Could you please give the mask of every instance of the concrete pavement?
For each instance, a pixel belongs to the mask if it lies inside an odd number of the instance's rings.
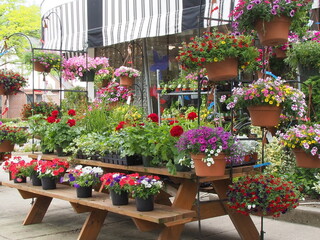
[[[28,239],[41,240],[76,240],[88,213],[79,214],[75,213],[69,203],[61,200],[54,199],[42,223],[38,224],[23,226],[22,223],[30,207],[31,199],[23,200],[18,191],[4,186],[0,186],[0,240],[24,240]],[[264,239],[269,240],[312,240],[320,238],[320,214],[319,209],[314,209],[309,207],[305,210],[299,207],[287,216],[291,216],[291,222],[295,219],[304,219],[308,221],[307,224],[316,226],[311,226],[264,218],[264,227],[265,235]],[[200,239],[207,240],[211,239],[222,240],[235,240],[240,238],[231,221],[228,216],[224,216],[201,221],[202,235],[199,234],[197,222],[186,224],[181,240],[191,240]],[[157,238],[158,232],[139,232],[130,218],[110,213],[109,213],[99,235],[98,239],[135,240],[149,240]],[[8,181],[8,174],[0,170],[0,181]],[[253,219],[260,232],[260,218],[252,216]],[[307,210],[312,213],[306,213]]]

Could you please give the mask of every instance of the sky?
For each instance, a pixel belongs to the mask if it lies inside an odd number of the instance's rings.
[[[27,6],[28,4],[28,6],[31,5],[35,5],[40,6],[40,5],[43,0],[25,0]]]

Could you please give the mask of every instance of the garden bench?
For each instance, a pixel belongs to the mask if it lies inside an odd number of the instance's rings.
[[[83,200],[76,198],[75,203],[71,203],[77,212],[83,212],[91,210],[91,215],[96,215],[97,219],[104,219],[107,211],[111,211],[131,217],[140,231],[150,231],[162,227],[158,240],[171,240],[180,239],[185,223],[189,222],[221,216],[228,215],[239,234],[242,240],[260,240],[259,233],[250,216],[246,216],[236,212],[226,207],[226,192],[231,181],[230,177],[231,171],[233,177],[237,177],[253,173],[255,171],[252,166],[244,166],[231,169],[226,169],[224,176],[216,177],[197,177],[193,171],[187,172],[179,172],[174,175],[169,173],[166,168],[158,168],[139,166],[131,166],[119,165],[90,160],[80,159],[75,159],[75,163],[85,165],[102,167],[107,172],[137,172],[143,174],[149,174],[160,175],[170,180],[166,182],[166,192],[161,192],[157,197],[156,212],[143,213],[137,212],[132,205],[117,207],[107,204],[111,209],[102,210],[98,208],[93,208],[94,212],[92,210],[92,206],[96,206],[97,202],[92,200]],[[200,201],[198,206],[196,199],[199,184],[209,182],[213,185],[208,189],[202,189],[201,191],[213,192],[217,194],[220,199],[212,201]],[[45,160],[50,160],[57,157],[56,155],[49,154],[40,156]],[[99,220],[94,232],[98,233],[104,220]],[[87,226],[90,222],[86,221],[81,232],[80,237],[83,232],[88,232]],[[29,157],[37,159],[38,154],[30,154]],[[21,192],[28,197],[30,197],[30,192]],[[100,200],[105,203],[109,201],[103,194],[105,200]],[[56,194],[57,190],[50,190],[50,193]],[[163,212],[158,212],[159,208],[167,210]],[[31,197],[37,194],[31,191]],[[173,202],[168,198],[174,196]],[[76,195],[72,190],[72,196]],[[173,212],[177,215],[169,215]],[[59,158],[64,159],[67,157],[60,157]],[[183,209],[188,211],[184,213]],[[104,211],[104,214],[98,214]],[[9,185],[7,183],[2,185]]]
[[[57,184],[57,189],[51,190],[43,190],[41,186],[34,186],[30,183],[14,183],[12,181],[1,183],[5,186],[16,188],[24,199],[34,198],[36,199],[23,223],[25,225],[41,223],[44,216],[53,198],[68,201],[77,213],[90,212],[85,222],[84,223],[78,238],[80,240],[85,240],[96,239],[104,222],[108,212],[111,212],[131,217],[136,220],[140,220],[160,225],[175,226],[173,225],[189,222],[195,217],[196,213],[192,210],[173,208],[169,206],[159,204],[155,204],[155,210],[148,212],[139,212],[137,211],[133,200],[130,200],[128,205],[120,206],[114,206],[109,198],[109,195],[105,193],[93,192],[92,198],[77,198],[75,188],[64,184]]]

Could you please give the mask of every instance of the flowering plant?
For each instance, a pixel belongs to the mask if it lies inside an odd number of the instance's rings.
[[[135,181],[130,177],[132,175],[126,175],[123,173],[106,173],[108,174],[104,174],[100,179],[102,183],[103,187],[104,185],[106,189],[113,190],[115,193],[120,194],[124,191],[128,191],[129,182],[133,183],[131,182]]]
[[[117,77],[126,76],[132,78],[139,77],[141,74],[141,72],[133,68],[124,66],[120,66],[120,67],[115,69],[114,74]]]
[[[271,214],[275,217],[280,216],[280,213],[285,213],[289,210],[296,208],[298,205],[299,195],[293,184],[280,178],[275,177],[269,174],[257,174],[259,175],[241,177],[231,185],[229,185],[229,189],[227,192],[227,196],[228,200],[227,205],[229,208],[234,209],[238,212],[247,215],[250,213],[254,213],[261,212],[263,216]]]
[[[100,182],[100,177],[103,173],[103,169],[99,167],[95,167],[78,165],[73,169],[70,169],[68,175],[67,179],[69,180],[70,185],[71,185],[77,188],[80,187],[87,187],[92,186]]]
[[[271,1],[259,0],[240,0],[230,15],[234,21],[232,25],[235,31],[246,32],[250,32],[255,27],[255,23],[260,19],[269,22],[276,16],[285,16],[291,18],[291,30],[295,32],[303,32],[303,26],[307,26],[308,18],[308,12],[311,7],[311,0],[275,0]]]
[[[10,158],[2,163],[2,167],[6,172],[10,172],[11,178],[15,178],[24,177],[30,176],[30,172],[29,169],[30,163],[32,160],[31,158],[19,156],[14,156]]]
[[[4,90],[5,94],[13,94],[17,93],[20,89],[21,88],[26,86],[27,84],[27,79],[26,79],[18,73],[16,73],[10,70],[0,70],[0,86],[2,86]]]
[[[94,101],[97,103],[102,103],[106,104],[116,102],[121,102],[125,103],[128,99],[128,98],[133,96],[133,94],[128,88],[124,86],[120,86],[120,84],[116,82],[110,82],[107,87],[99,89],[96,94],[97,95]]]
[[[39,62],[45,69],[49,69],[53,68],[59,71],[61,66],[61,56],[55,52],[51,51],[34,51],[32,57],[32,52],[28,51],[24,53],[24,61],[31,64],[35,62]]]
[[[283,109],[282,113],[287,116],[298,117],[304,117],[306,110],[307,106],[305,100],[305,96],[303,92],[286,84],[286,81],[279,78],[274,80],[269,77],[267,77],[264,79],[261,78],[245,87],[237,87],[232,90],[232,95],[227,101],[227,109],[232,109],[236,107],[241,109],[249,106],[256,105],[268,105],[281,106]],[[220,101],[223,102],[226,100],[226,96],[222,95]]]
[[[73,118],[76,114],[75,110],[71,109],[66,113],[68,114],[62,114],[61,118],[59,118],[60,113],[56,110],[52,111],[51,115],[46,119],[49,124],[46,129],[44,139],[46,143],[48,148],[55,149],[58,147],[66,148],[76,137],[80,135],[80,131],[82,130],[75,126],[77,121]]]
[[[207,63],[218,62],[225,60],[225,58],[238,58],[239,68],[242,69],[250,69],[253,65],[255,59],[258,55],[258,51],[256,47],[253,46],[253,42],[251,37],[242,35],[238,36],[228,34],[213,32],[204,32],[203,36],[199,37],[197,36],[191,39],[189,43],[184,42],[178,56],[177,55],[177,60],[181,62],[183,69],[187,69],[191,71],[195,71],[204,67]]]
[[[23,118],[28,118],[32,116],[32,115],[41,114],[47,117],[48,116],[50,115],[52,111],[60,109],[59,108],[59,107],[56,103],[50,102],[41,101],[41,102],[36,103],[30,104],[24,104],[22,109],[21,114]]]
[[[223,152],[236,158],[238,157],[237,144],[237,140],[231,133],[226,131],[221,127],[209,128],[211,127],[202,126],[197,129],[191,129],[183,133],[178,141],[176,145],[179,151],[183,151],[189,154],[196,154],[203,153],[207,156],[202,159],[209,166],[215,163],[213,157],[219,155],[219,153]]]
[[[40,175],[37,177],[41,178],[46,177],[57,178],[62,174],[69,168],[69,164],[68,161],[59,159],[57,158],[55,158],[49,161],[41,160],[38,162],[37,171],[37,173]]]
[[[163,183],[158,176],[149,175],[147,176],[141,176],[140,177],[138,173],[130,175],[131,180],[127,183],[129,184],[129,189],[132,194],[132,197],[135,198],[137,197],[142,199],[146,199],[159,193],[160,191],[163,187]]]
[[[96,74],[102,74],[107,73],[108,75],[109,71],[108,72],[107,68],[109,64],[108,58],[102,57],[97,57],[93,58],[84,56],[83,54],[82,56],[73,57],[68,59],[64,59],[62,64],[63,78],[67,79],[72,80],[76,79],[76,77],[83,77],[85,73],[92,70],[93,72],[94,70]]]
[[[280,143],[287,147],[291,149],[300,148],[314,156],[316,156],[320,159],[320,151],[319,153],[320,145],[320,125],[318,124],[300,124],[302,125],[297,125],[290,128],[284,133],[280,133],[279,135]]]
[[[1,143],[6,140],[10,141],[14,144],[22,144],[27,142],[29,136],[28,132],[25,131],[25,129],[19,127],[9,126],[6,125],[1,123],[0,126],[0,143]]]

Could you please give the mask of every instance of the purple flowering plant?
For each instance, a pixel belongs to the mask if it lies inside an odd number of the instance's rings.
[[[73,169],[70,169],[67,178],[67,179],[72,187],[73,186],[77,188],[81,187],[85,187],[94,186],[94,185],[99,183],[100,182],[100,178],[103,173],[103,169],[99,167],[95,167],[78,165]]]
[[[123,173],[118,173],[113,172],[115,173],[107,173],[103,175],[100,179],[104,187],[109,190],[113,190],[115,193],[120,194],[122,193],[120,192],[127,192],[129,187],[129,185],[128,181],[131,180],[130,175],[127,175]]]
[[[306,28],[308,21],[308,12],[311,8],[311,0],[240,0],[236,6],[231,13],[230,16],[233,17],[234,23],[233,21],[232,26],[235,31],[246,32],[250,32],[254,29],[256,21],[260,19],[269,22],[276,16],[288,16],[291,20],[291,30],[298,33],[303,32],[302,28]]]
[[[225,153],[235,159],[243,157],[237,146],[238,141],[236,137],[232,135],[232,133],[224,130],[222,127],[218,127],[212,128],[206,126],[202,126],[196,129],[191,129],[183,133],[180,137],[176,145],[179,151],[184,152],[188,154],[197,154],[204,153],[207,157],[202,159],[210,167],[214,162],[214,157],[219,155],[221,152]]]
[[[116,102],[126,102],[130,96],[133,96],[133,94],[128,88],[124,86],[120,86],[120,84],[116,82],[110,82],[107,87],[103,88],[101,88],[97,91],[95,100],[93,101],[96,103],[102,103],[106,104]]]
[[[306,113],[307,106],[305,100],[305,96],[303,92],[293,87],[288,85],[285,80],[281,80],[280,78],[274,79],[270,77],[266,77],[265,79],[261,78],[247,86],[242,86],[236,87],[232,89],[232,96],[227,99],[227,95],[221,95],[220,102],[227,102],[227,109],[231,109],[236,108],[241,109],[245,108],[249,106],[258,105],[271,105],[278,106],[283,108],[282,114],[288,117],[297,118],[304,118]]]
[[[284,133],[279,133],[279,139],[281,144],[291,149],[301,149],[310,154],[319,158],[320,158],[320,124],[316,124],[307,123],[294,126],[290,128]]]
[[[141,72],[133,68],[124,66],[120,66],[119,68],[115,69],[114,75],[117,77],[126,76],[132,78],[139,77],[141,74]]]
[[[75,77],[83,77],[85,72],[93,70],[94,72],[95,70],[96,75],[103,74],[108,74],[109,72],[110,71],[106,68],[109,66],[109,62],[108,58],[104,57],[97,57],[93,58],[89,57],[86,57],[86,55],[81,55],[83,56],[78,56],[67,59],[63,59],[62,66],[62,74],[64,79],[73,80],[77,78]]]

